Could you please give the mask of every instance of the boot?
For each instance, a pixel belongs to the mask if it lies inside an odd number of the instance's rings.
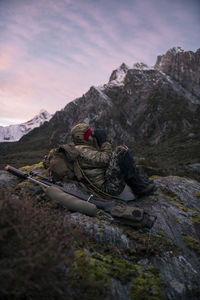
[[[148,180],[150,179],[144,177],[140,174],[139,173],[136,167],[136,164],[133,155],[132,151],[129,149],[119,153],[118,158],[118,162],[125,181],[132,191],[136,196],[138,198],[145,196],[151,195],[156,189],[156,187],[152,180]]]
[[[156,190],[156,187],[154,183],[147,183],[143,181],[141,177],[136,180],[135,179],[134,177],[124,181],[127,183],[128,187],[129,186],[136,197],[139,198],[146,196],[152,195]],[[139,181],[140,179],[140,183]]]

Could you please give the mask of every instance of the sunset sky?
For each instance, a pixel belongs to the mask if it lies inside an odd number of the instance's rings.
[[[63,108],[70,101],[81,96],[93,85],[97,86],[108,82],[111,72],[124,62],[130,66],[137,62],[143,62],[150,66],[155,64],[157,55],[163,54],[170,48],[174,46],[180,46],[185,50],[191,50],[195,52],[200,46],[200,0],[188,0],[0,0],[0,126],[15,124],[27,121],[44,109],[52,113]]]

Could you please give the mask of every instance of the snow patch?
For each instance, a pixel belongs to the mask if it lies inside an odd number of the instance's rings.
[[[13,142],[17,141],[24,135],[28,133],[35,128],[41,126],[45,121],[49,121],[51,119],[52,115],[47,112],[47,111],[43,109],[41,110],[40,111],[38,115],[37,115],[32,119],[24,123],[19,124],[15,125],[4,126],[0,126],[0,142]]]
[[[165,73],[161,71],[159,71],[165,78],[173,87],[173,89],[177,92],[178,92],[191,102],[191,103],[196,104],[200,104],[200,100],[196,97],[189,91],[185,89],[182,85],[175,81],[168,75]]]
[[[181,53],[185,51],[181,48],[183,47],[178,46],[177,47],[173,47],[168,51],[174,54]]]
[[[133,65],[133,69],[142,70],[155,70],[154,67],[149,67],[145,64],[141,62],[140,63],[136,63]]]
[[[114,70],[112,74],[111,75],[108,85],[112,86],[115,85],[119,86],[123,85],[125,77],[127,73],[130,68],[131,67],[128,67],[124,62],[118,69]]]
[[[126,75],[126,73],[122,70],[117,70],[116,73],[116,79],[110,81],[110,84],[115,85],[122,85],[125,77]]]
[[[95,87],[94,85],[94,88],[98,91],[102,98],[106,100],[109,105],[112,106],[112,102],[110,98],[105,94],[104,90],[105,90],[103,86],[97,86]]]

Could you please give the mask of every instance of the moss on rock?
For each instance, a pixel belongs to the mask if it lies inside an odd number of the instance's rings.
[[[92,299],[99,299],[108,295],[111,288],[111,283],[107,268],[107,264],[104,262],[94,258],[92,258],[87,250],[79,250],[75,252],[75,259],[73,263],[70,268],[69,282],[74,290],[75,290],[77,299]]]
[[[149,266],[147,267],[140,267],[138,274],[133,283],[130,291],[131,299],[138,300],[144,300],[148,299],[149,300],[164,300],[165,296],[163,290],[162,291],[163,282],[161,278],[159,276],[158,270],[153,266]]]
[[[161,230],[157,233],[161,236],[160,237],[156,237],[146,233],[140,233],[136,231],[131,230],[127,227],[122,226],[122,228],[124,232],[130,240],[134,241],[136,245],[135,246],[135,257],[140,258],[149,257],[156,254],[160,254],[164,251],[172,251],[172,253],[176,253],[177,249],[175,245],[168,242],[165,235],[163,231]]]
[[[110,266],[110,275],[114,278],[121,281],[121,282],[125,284],[128,280],[129,282],[132,277],[137,275],[137,265],[134,265],[130,262],[124,259],[113,259],[113,261],[111,265]]]
[[[184,239],[188,247],[196,253],[199,258],[200,258],[200,241],[194,238],[189,236],[185,236]]]
[[[163,230],[160,230],[156,233],[159,235],[164,238],[165,238],[165,234]]]
[[[189,218],[189,220],[193,222],[194,223],[200,223],[200,214],[199,213],[195,213],[197,214],[194,214],[194,216]]]
[[[111,278],[118,280],[123,284],[126,284],[134,279],[134,281],[130,293],[133,299],[164,299],[163,295],[162,286],[163,282],[159,276],[159,272],[153,265],[142,266],[132,263],[127,259],[117,257],[114,253],[110,253],[105,256],[97,252],[91,253],[86,249],[84,250],[79,250],[75,252],[75,258],[70,268],[69,281],[76,294],[74,299],[81,297],[81,299],[101,299],[110,295],[111,295]],[[142,297],[143,294],[147,295],[149,289],[152,298],[134,298],[137,297]],[[158,298],[154,297],[158,295]]]
[[[171,201],[176,202],[182,204],[183,204],[183,203],[174,192],[165,188],[162,188],[162,191],[167,198],[168,199]]]
[[[41,162],[36,164],[24,166],[19,169],[22,170],[24,172],[29,172],[34,170],[43,169],[44,169],[43,163]]]
[[[24,166],[19,169],[26,173],[28,173],[32,171],[38,171],[36,172],[40,173],[45,176],[49,176],[49,174],[48,170],[45,169],[43,164],[44,163],[40,162],[39,163],[31,165]]]
[[[162,190],[167,198],[168,199],[172,202],[174,206],[184,211],[184,212],[188,212],[192,213],[196,216],[198,213],[198,212],[189,208],[185,206],[183,201],[181,201],[177,195],[173,192],[165,188],[163,189]]]

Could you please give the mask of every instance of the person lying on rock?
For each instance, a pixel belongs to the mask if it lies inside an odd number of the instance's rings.
[[[71,131],[72,139],[75,145],[75,147],[79,152],[79,160],[78,158],[79,165],[86,177],[93,185],[105,193],[110,194],[115,196],[120,194],[123,191],[126,184],[130,187],[134,195],[138,198],[153,194],[156,189],[155,185],[152,180],[147,179],[140,175],[136,167],[136,164],[131,150],[124,146],[119,146],[113,151],[112,146],[107,140],[105,130],[101,129],[92,130],[87,123],[80,123],[73,127]]]

